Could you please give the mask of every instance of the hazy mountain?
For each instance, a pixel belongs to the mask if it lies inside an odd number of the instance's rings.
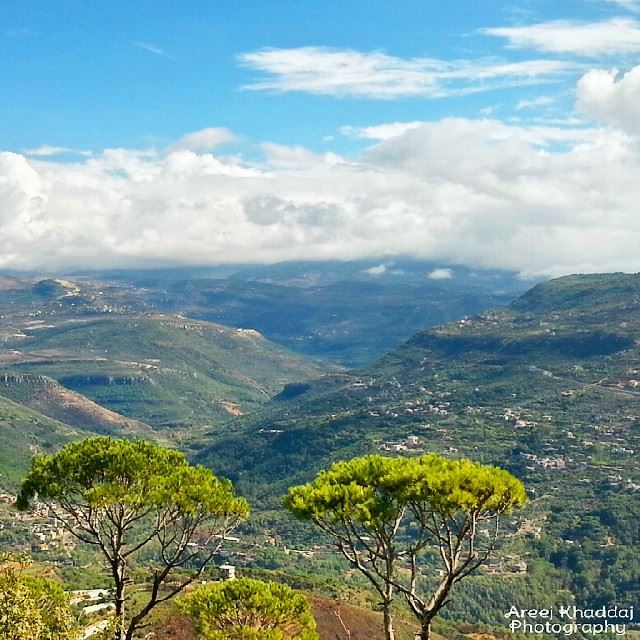
[[[301,262],[183,270],[105,272],[104,278],[143,290],[145,302],[165,311],[233,326],[256,329],[270,339],[298,352],[329,359],[346,366],[362,366],[400,344],[422,328],[472,315],[484,309],[506,304],[531,286],[512,273],[494,270],[474,270],[461,266],[439,266],[435,263],[405,259],[390,259],[385,261]]]

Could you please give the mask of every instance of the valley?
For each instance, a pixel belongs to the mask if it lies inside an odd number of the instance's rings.
[[[636,461],[640,443],[640,276],[623,274],[569,276],[538,285],[505,307],[486,309],[415,333],[409,340],[365,366],[347,369],[329,358],[313,359],[270,341],[254,329],[231,327],[155,308],[153,289],[52,279],[33,283],[6,279],[0,300],[4,318],[0,376],[1,482],[10,495],[34,453],[55,451],[67,442],[95,433],[148,439],[186,451],[191,459],[230,479],[255,512],[218,561],[233,563],[249,575],[283,581],[325,598],[358,601],[366,609],[375,606],[366,585],[311,527],[292,521],[280,504],[289,486],[307,481],[332,462],[368,453],[412,457],[431,451],[450,458],[464,457],[505,468],[524,481],[529,497],[528,507],[502,522],[505,536],[495,559],[465,583],[438,623],[451,630],[472,619],[484,631],[503,628],[502,615],[513,604],[598,606],[604,604],[632,605],[640,593],[640,571],[634,548],[638,539],[640,476]],[[44,548],[29,545],[38,561],[52,563],[66,580],[78,581],[77,550],[65,547],[60,543]],[[32,534],[31,526],[13,531],[13,524],[0,534],[4,544],[19,549]],[[11,509],[1,509],[4,522],[11,522]],[[95,574],[86,586],[97,587]]]
[[[277,398],[253,416],[247,416],[233,435],[218,437],[215,433],[194,458],[227,473],[252,501],[274,511],[288,485],[304,481],[331,461],[375,451],[408,457],[429,451],[452,457],[466,457],[507,468],[524,481],[530,496],[530,506],[512,526],[512,537],[501,551],[506,563],[525,565],[522,590],[543,597],[531,581],[550,580],[554,590],[566,589],[581,604],[633,602],[638,594],[638,565],[634,549],[638,534],[638,494],[640,486],[636,457],[640,446],[640,398],[637,392],[640,327],[640,280],[637,276],[617,274],[605,276],[573,276],[540,285],[507,308],[423,331],[394,351],[362,370],[329,375]],[[474,585],[499,606],[473,610],[473,618],[496,625],[508,596],[500,594],[505,584],[484,576]],[[468,602],[455,601],[448,614],[464,618]],[[265,477],[269,478],[269,492],[263,490]]]

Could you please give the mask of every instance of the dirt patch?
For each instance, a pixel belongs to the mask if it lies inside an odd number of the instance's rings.
[[[236,416],[242,416],[243,413],[239,406],[235,403],[224,401],[221,404],[225,411],[231,415]]]
[[[153,640],[198,640],[200,637],[197,632],[194,624],[189,617],[180,614],[176,614],[165,619],[160,623],[153,626]]]
[[[369,610],[351,606],[343,602],[310,596],[310,600],[319,635],[321,640],[384,640],[381,614]],[[192,621],[186,616],[179,614],[175,609],[168,616],[153,626],[153,640],[198,640],[199,636]],[[397,640],[414,640],[413,627],[398,619],[395,624]],[[440,636],[435,636],[435,640],[445,640]]]
[[[384,640],[384,634],[382,624],[382,615],[376,612],[351,606],[343,602],[310,596],[310,600],[321,640]],[[397,640],[414,640],[414,634],[411,628],[400,620],[394,622]]]

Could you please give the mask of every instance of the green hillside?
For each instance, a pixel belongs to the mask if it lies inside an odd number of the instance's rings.
[[[0,396],[0,489],[15,491],[29,465],[31,458],[35,453],[46,452],[52,452],[73,439],[94,435],[90,430],[83,431],[49,418],[20,404]]]
[[[87,430],[110,435],[129,437],[148,437],[152,435],[150,426],[111,411],[90,400],[86,397],[63,386],[54,380],[44,376],[28,374],[0,373],[0,395],[46,416],[82,430]]]
[[[534,590],[540,598],[554,588],[564,588],[582,605],[634,603],[640,595],[640,564],[634,549],[640,538],[640,470],[637,464],[640,442],[640,275],[571,276],[538,286],[507,308],[419,333],[401,347],[364,370],[325,377],[310,384],[291,387],[257,414],[236,422],[234,434],[213,433],[196,458],[231,476],[248,497],[272,510],[288,485],[307,479],[331,461],[375,450],[409,456],[427,450],[454,457],[464,456],[506,467],[524,480],[532,500],[528,510],[514,526],[508,553],[518,555],[529,566],[523,580],[540,585]],[[450,615],[464,617],[480,592],[486,600],[477,620],[496,623],[500,609],[519,588],[485,580]]]
[[[148,311],[143,292],[135,287],[58,279],[44,280],[8,277],[0,280],[0,487],[12,486],[19,479],[35,451],[55,449],[71,439],[94,433],[153,438],[169,444],[180,440],[182,432],[198,427],[214,428],[231,416],[254,410],[288,383],[318,375],[324,370],[318,365],[265,340],[259,334]]]
[[[618,273],[613,274],[595,274],[566,276],[534,287],[517,301],[513,303],[512,307],[521,311],[531,311],[539,314],[550,311],[561,311],[573,313],[593,313],[598,309],[615,315],[608,317],[609,322],[615,321],[618,316],[628,311],[637,311],[640,306],[640,280],[637,275]],[[602,319],[607,321],[607,316]]]
[[[173,316],[153,314],[128,315],[66,319],[35,328],[26,326],[21,329],[24,337],[5,340],[5,368],[10,371],[49,377],[111,410],[156,427],[188,426],[215,423],[228,416],[246,412],[278,392],[286,383],[316,375],[321,371],[319,366],[268,342],[255,332],[235,329]]]

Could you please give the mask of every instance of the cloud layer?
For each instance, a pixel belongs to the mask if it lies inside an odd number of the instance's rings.
[[[497,120],[446,119],[436,122],[395,124],[359,132],[366,138],[380,140],[356,157],[344,158],[332,153],[319,155],[302,148],[264,144],[265,161],[258,165],[196,151],[203,135],[209,146],[218,140],[217,134],[188,136],[168,151],[111,149],[73,163],[6,152],[0,154],[0,267],[58,269],[137,265],[211,264],[225,262],[267,262],[295,259],[345,259],[402,254],[474,266],[515,269],[526,274],[554,275],[578,271],[640,270],[640,218],[636,213],[640,194],[640,152],[637,138],[616,128],[572,129],[510,126]],[[618,96],[627,81],[636,88],[635,73],[630,79],[599,78],[612,90],[601,111],[613,122],[623,117]],[[587,74],[581,83],[588,88],[594,79]]]
[[[581,22],[566,20],[559,20],[523,26],[491,28],[481,30],[488,35],[507,38],[511,46],[533,48],[546,52],[574,54],[589,57],[596,57],[606,55],[636,53],[640,52],[640,21],[624,18],[613,18],[605,21],[595,22]]]
[[[541,59],[516,62],[490,60],[444,60],[428,58],[400,58],[380,52],[364,52],[348,49],[334,49],[319,47],[302,47],[287,49],[265,49],[239,55],[239,61],[243,65],[259,72],[264,75],[243,88],[253,90],[287,92],[292,91],[331,96],[385,99],[421,96],[436,98],[440,97],[462,95],[504,87],[548,82],[576,68],[575,64],[562,61]]]

